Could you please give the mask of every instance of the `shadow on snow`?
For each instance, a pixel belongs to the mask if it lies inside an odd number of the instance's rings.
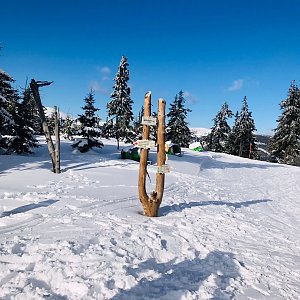
[[[2,212],[2,214],[0,214],[0,217],[4,217],[17,214],[19,213],[23,213],[28,211],[42,207],[47,207],[59,201],[60,200],[46,200],[38,203],[34,203],[18,207],[9,211]]]
[[[102,149],[94,148],[89,151],[85,153],[75,152],[70,143],[71,142],[63,141],[61,143],[61,170],[62,172],[66,171],[70,169],[75,169],[79,167],[82,169],[86,166],[92,165],[96,163],[103,162],[103,155],[105,155],[105,161],[114,160],[118,160],[120,157],[120,152],[115,145],[105,145]],[[0,155],[0,176],[4,175],[11,172],[12,170],[16,170],[47,169],[52,172],[52,165],[49,153],[46,144],[42,144],[36,149],[34,153],[30,154],[24,154],[20,155],[16,154],[6,155]],[[95,168],[100,166],[94,166]]]
[[[187,260],[177,263],[173,260],[166,263],[159,263],[153,258],[147,260],[136,267],[138,268],[126,267],[126,274],[132,276],[138,281],[137,285],[132,288],[127,290],[119,288],[118,293],[110,300],[145,299],[168,299],[177,300],[182,299],[182,296],[194,295],[195,296],[199,294],[199,290],[205,281],[208,281],[209,287],[207,291],[212,295],[212,299],[231,299],[234,295],[234,288],[229,288],[233,280],[240,280],[239,268],[244,266],[242,263],[235,259],[233,253],[218,251],[212,251],[203,259],[197,257],[192,260]],[[142,274],[150,270],[156,271],[158,279],[151,276],[146,277]],[[106,284],[114,288],[114,280],[112,279]]]
[[[238,209],[238,208],[247,207],[251,205],[259,204],[260,203],[264,203],[272,201],[273,200],[267,199],[263,199],[261,200],[251,200],[240,202],[235,202],[215,201],[205,201],[195,202],[183,203],[168,205],[161,207],[159,211],[159,215],[161,216],[165,216],[170,213],[173,212],[180,212],[186,209],[194,207],[209,206],[209,205],[220,206],[224,205]]]
[[[200,165],[200,170],[209,169],[216,169],[239,168],[255,168],[266,169],[279,167],[283,167],[285,165],[282,165],[255,160],[240,157],[222,153],[218,154],[210,152],[211,156],[209,154],[205,154],[205,152],[196,153],[187,152],[183,152],[182,156],[169,155],[169,160],[179,161],[183,161],[191,163]],[[230,162],[222,161],[226,156],[231,158],[237,162]]]

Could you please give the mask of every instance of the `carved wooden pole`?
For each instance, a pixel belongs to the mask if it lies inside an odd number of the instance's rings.
[[[55,159],[55,151],[49,128],[46,119],[44,111],[39,93],[39,87],[49,85],[53,82],[44,82],[36,81],[32,78],[30,85],[30,86],[39,114],[42,124],[42,126],[45,136],[50,156],[52,164],[53,170],[53,172],[56,172],[55,165],[56,160]]]
[[[60,117],[59,110],[56,106],[54,107],[55,111],[55,141],[56,139],[55,148],[55,173],[60,173]]]
[[[156,177],[156,190],[150,194],[150,198],[147,194],[145,184],[147,171],[148,149],[141,149],[139,176],[138,188],[139,190],[139,197],[143,207],[145,215],[151,217],[157,217],[159,208],[162,201],[164,186],[165,176],[164,172],[159,172],[160,168],[165,164],[165,108],[166,104],[163,99],[159,99],[158,108],[158,120],[157,153],[157,163],[158,171]],[[151,93],[149,92],[145,95],[144,108],[144,117],[150,117],[151,113]],[[143,125],[143,140],[148,140],[149,138],[150,127],[147,125]]]

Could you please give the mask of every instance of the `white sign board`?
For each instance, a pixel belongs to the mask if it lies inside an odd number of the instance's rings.
[[[155,141],[149,140],[139,140],[134,143],[137,147],[147,149],[156,147],[155,146]]]
[[[161,165],[163,166],[158,166],[158,173],[162,174],[166,173],[170,173],[170,166],[168,165]]]
[[[156,125],[157,121],[157,118],[156,117],[148,116],[150,117],[143,116],[142,119],[142,124],[145,125],[151,126]]]

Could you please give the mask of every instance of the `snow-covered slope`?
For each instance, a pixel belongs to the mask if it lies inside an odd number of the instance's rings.
[[[168,161],[172,172],[166,175],[166,186],[159,218],[147,218],[142,215],[142,209],[137,196],[138,163],[128,160],[120,160],[115,143],[104,140],[105,148],[84,154],[73,153],[69,142],[62,141],[62,174],[50,173],[50,161],[45,145],[32,156],[0,156],[0,299],[7,299],[203,299],[299,299],[300,291],[300,185],[300,168],[249,160],[226,155],[207,152],[198,153],[185,149],[182,157],[170,156]],[[147,184],[148,192],[153,191],[155,182],[155,164],[148,169],[151,180]],[[156,154],[151,153],[152,161]]]
[[[190,128],[190,129],[194,134],[195,136],[199,137],[203,137],[208,135],[211,131],[211,129],[205,128]]]

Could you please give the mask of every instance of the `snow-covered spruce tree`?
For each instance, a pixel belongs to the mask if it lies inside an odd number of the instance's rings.
[[[100,109],[94,107],[95,100],[93,91],[91,90],[87,96],[84,100],[85,104],[82,108],[85,114],[79,115],[78,121],[80,122],[80,127],[77,133],[83,137],[74,143],[73,147],[78,149],[81,153],[86,152],[90,149],[94,147],[103,148],[103,143],[99,139],[101,136],[101,131],[99,123],[100,119],[94,113]]]
[[[112,120],[107,117],[106,121],[102,126],[102,133],[103,137],[109,139],[109,138],[114,136],[114,124]]]
[[[211,132],[207,137],[206,141],[208,150],[214,151],[217,152],[225,152],[226,148],[225,145],[231,130],[230,127],[227,122],[227,118],[229,118],[233,116],[232,112],[229,108],[227,103],[226,102],[222,105],[221,109],[213,120],[214,124],[211,130]]]
[[[12,134],[9,140],[8,145],[8,151],[11,152],[20,154],[23,153],[32,153],[32,149],[38,147],[38,142],[34,136],[35,132],[34,128],[36,120],[32,119],[32,113],[30,105],[27,104],[30,100],[30,90],[26,89],[23,93],[23,99],[21,103],[17,102],[15,105],[15,111],[13,115],[14,119],[14,124],[12,128]]]
[[[188,112],[191,112],[191,110],[185,107],[185,103],[184,94],[182,90],[175,96],[174,102],[170,104],[169,113],[167,114],[168,120],[166,131],[167,140],[169,140],[173,143],[178,144],[183,147],[188,147],[191,140],[192,135],[186,120]]]
[[[26,106],[26,110],[27,118],[28,119],[30,124],[29,126],[33,129],[33,133],[37,135],[43,133],[42,128],[41,121],[39,115],[33,96],[32,92],[30,88],[25,88],[22,98],[23,98],[23,106],[24,104]]]
[[[138,140],[142,139],[143,127],[142,122],[142,118],[144,114],[144,107],[142,106],[137,117],[136,117],[134,122],[133,125],[134,136],[134,140]],[[156,143],[157,139],[157,125],[153,126],[150,126],[150,128],[149,139],[155,141]],[[153,117],[157,118],[157,114],[156,112],[152,112],[152,117]]]
[[[142,118],[144,114],[144,107],[142,106],[138,114],[138,116],[136,116],[134,121],[133,124],[133,130],[135,135],[134,139],[137,140],[142,139],[143,126],[142,123]]]
[[[21,102],[16,104],[16,110],[14,116],[14,125],[12,128],[12,135],[8,142],[8,151],[12,153],[19,153],[17,154],[26,153],[32,153],[32,149],[38,147],[38,142],[34,134],[35,133],[33,128],[34,126],[34,120],[31,119],[30,111],[30,107],[26,105],[26,99]]]
[[[3,137],[5,135],[10,133],[12,125],[13,125],[13,118],[9,111],[9,104],[12,98],[16,96],[15,90],[13,89],[11,85],[14,81],[10,76],[1,69],[0,70],[0,153],[2,153],[6,151],[7,145],[7,138]]]
[[[272,138],[269,147],[273,156],[281,163],[291,164],[292,165],[300,163],[300,91],[294,81],[292,81],[289,90],[287,98],[280,103],[280,107],[282,111],[282,114],[277,121],[278,124],[273,137]]]
[[[74,140],[74,137],[73,137],[76,133],[76,127],[75,120],[68,115],[67,115],[66,119],[61,122],[61,132],[64,138],[70,140]]]
[[[50,132],[51,135],[54,135],[55,129],[55,121],[56,123],[55,119],[56,119],[55,115],[55,111],[53,111],[49,114],[51,115],[46,115],[46,119]],[[46,110],[44,107],[44,111]]]
[[[248,109],[247,99],[245,95],[243,102],[241,112],[236,114],[235,119],[235,123],[229,136],[226,145],[227,153],[243,157],[248,157],[252,158],[256,156],[257,149],[256,140],[254,136],[254,131],[256,130],[254,121],[252,117],[252,113]]]
[[[129,80],[129,73],[127,59],[125,56],[122,56],[118,70],[118,71],[114,80],[115,82],[113,89],[114,89],[110,96],[111,100],[107,105],[107,109],[108,115],[110,119],[109,122],[113,122],[113,126],[108,132],[112,135],[109,137],[113,137],[117,139],[118,150],[119,148],[119,141],[132,142],[134,137],[132,128],[131,123],[133,121],[133,117],[132,106],[133,102],[130,96],[130,89],[127,85],[127,81]]]
[[[239,147],[238,138],[236,134],[238,120],[239,116],[239,112],[237,111],[235,115],[235,119],[234,124],[231,130],[225,143],[225,152],[229,154],[236,155],[238,155],[239,151]]]
[[[151,140],[155,140],[153,141],[157,142],[157,137],[158,127],[158,123],[154,126],[150,126],[150,130],[149,139]],[[152,112],[152,117],[158,118],[157,112]]]

